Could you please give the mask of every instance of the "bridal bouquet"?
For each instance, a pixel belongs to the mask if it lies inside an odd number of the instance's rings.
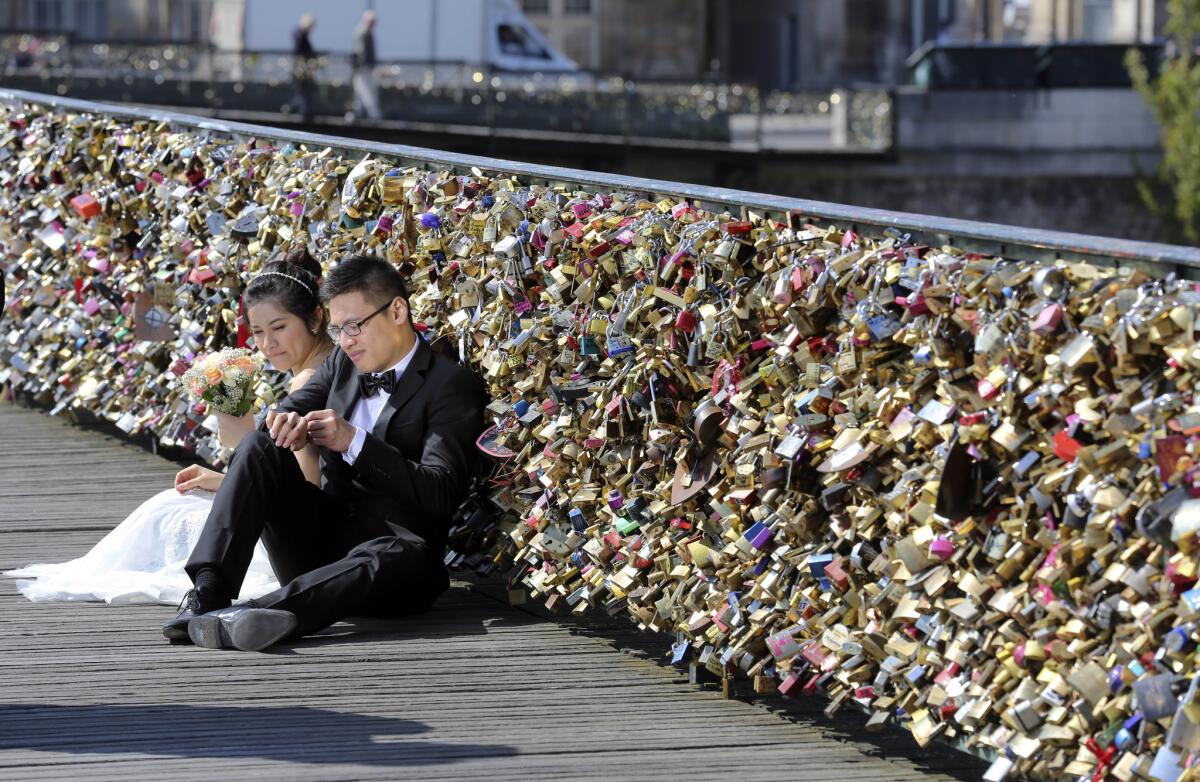
[[[185,387],[192,395],[208,403],[212,411],[224,413],[237,417],[244,416],[251,408],[255,399],[254,389],[257,375],[261,368],[261,361],[245,349],[226,348],[218,352],[201,357],[184,374],[182,379]]]

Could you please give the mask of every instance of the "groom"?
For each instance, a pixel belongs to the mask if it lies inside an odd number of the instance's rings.
[[[350,615],[394,616],[426,609],[449,584],[442,558],[451,516],[466,495],[477,455],[475,440],[482,430],[486,393],[480,377],[430,348],[412,328],[404,279],[391,263],[359,255],[343,261],[328,274],[320,292],[329,312],[329,332],[338,347],[312,378],[270,413],[261,429],[246,436],[238,446],[186,568],[195,585],[177,618],[163,625],[164,636],[174,641],[190,640],[203,647],[260,650],[282,639],[312,633]],[[260,536],[282,588],[243,605],[228,607],[237,596]],[[308,442],[320,446],[322,473],[321,488],[307,482],[293,453]]]

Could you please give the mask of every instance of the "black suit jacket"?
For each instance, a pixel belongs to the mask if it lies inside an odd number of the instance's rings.
[[[466,496],[480,455],[475,441],[484,428],[484,409],[487,403],[485,384],[477,374],[434,350],[419,336],[416,352],[382,410],[353,465],[348,464],[340,453],[321,448],[322,489],[349,505],[355,517],[379,519],[406,528],[438,548],[444,547],[452,516]],[[360,398],[357,369],[341,348],[336,348],[310,380],[279,403],[279,411],[306,413],[329,407],[348,421]]]

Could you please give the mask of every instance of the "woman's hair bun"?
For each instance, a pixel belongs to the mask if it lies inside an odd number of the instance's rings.
[[[306,244],[300,243],[287,251],[280,260],[284,263],[296,266],[312,275],[314,279],[320,280],[323,271],[320,263],[311,254]]]

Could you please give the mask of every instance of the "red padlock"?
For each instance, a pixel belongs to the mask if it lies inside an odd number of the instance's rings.
[[[802,688],[801,678],[799,673],[795,671],[790,671],[781,682],[778,688],[778,692],[788,697],[794,697],[799,694]]]
[[[72,207],[82,219],[89,220],[93,217],[99,215],[101,210],[100,205],[96,198],[90,194],[81,194],[71,199],[70,203]]]
[[[680,310],[675,322],[675,328],[689,334],[695,330],[697,323],[697,319],[695,314],[692,310],[684,308]]]
[[[820,681],[821,675],[822,674],[818,673],[812,676],[802,687],[801,692],[806,695],[811,695],[817,692]]]
[[[599,258],[611,250],[611,245],[608,241],[604,241],[593,247],[588,250],[588,254],[594,259]]]
[[[846,591],[849,586],[848,576],[842,566],[840,558],[838,558],[826,565],[824,569],[825,576],[841,591]]]
[[[213,270],[206,266],[202,266],[195,269],[189,274],[188,279],[189,282],[200,284],[205,284],[216,279],[217,275]]]

